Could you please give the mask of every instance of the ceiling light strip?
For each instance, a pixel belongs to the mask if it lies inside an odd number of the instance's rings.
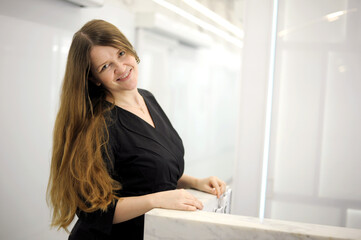
[[[207,23],[191,14],[168,2],[164,0],[152,0],[156,3],[168,9],[181,16],[194,23],[208,31],[209,31],[219,36],[229,42],[240,48],[244,47],[243,46],[243,41],[235,37],[234,37],[227,33],[212,25]]]
[[[207,17],[211,20],[220,25],[240,38],[244,38],[244,31],[242,30],[238,27],[234,25],[219,15],[212,11],[208,8],[198,2],[194,0],[183,0],[185,3],[202,14]]]

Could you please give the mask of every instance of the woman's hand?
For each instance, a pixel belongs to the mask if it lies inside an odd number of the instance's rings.
[[[219,177],[212,176],[207,178],[202,179],[198,179],[195,184],[194,188],[199,190],[202,191],[216,195],[218,199],[225,191],[226,187],[226,183],[218,178]]]
[[[172,190],[154,193],[153,196],[153,201],[154,207],[169,209],[179,210],[194,211],[198,209],[202,209],[203,205],[201,201],[200,201],[191,194],[183,189],[179,189],[175,190]]]

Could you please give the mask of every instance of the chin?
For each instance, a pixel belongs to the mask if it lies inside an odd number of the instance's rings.
[[[137,84],[135,83],[136,84],[132,84],[124,87],[124,90],[128,90],[129,91],[137,89]]]

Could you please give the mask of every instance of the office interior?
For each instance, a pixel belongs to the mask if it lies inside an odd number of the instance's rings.
[[[139,86],[153,93],[183,140],[185,148],[185,173],[202,178],[213,175],[225,180],[232,190],[231,214],[361,229],[361,86],[361,0],[110,0],[86,0],[82,3],[63,0],[0,0],[0,111],[0,173],[1,179],[0,216],[0,239],[66,239],[68,234],[62,230],[50,229],[50,210],[46,202],[46,190],[49,174],[52,143],[52,134],[69,47],[74,33],[86,22],[93,19],[103,19],[116,25],[133,44],[141,60],[139,67]]]

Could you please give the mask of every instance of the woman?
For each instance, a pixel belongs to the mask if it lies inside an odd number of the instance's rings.
[[[48,190],[48,196],[53,209],[52,226],[66,229],[77,213],[78,219],[68,239],[143,239],[144,214],[154,207],[192,211],[202,208],[202,203],[182,188],[193,188],[220,196],[225,191],[225,183],[215,177],[199,179],[183,174],[184,166],[184,151],[182,141],[151,93],[137,88],[138,67],[139,59],[133,47],[122,33],[113,25],[102,20],[92,20],[84,25],[74,36],[69,52],[61,97],[61,102],[54,129],[53,151]]]

